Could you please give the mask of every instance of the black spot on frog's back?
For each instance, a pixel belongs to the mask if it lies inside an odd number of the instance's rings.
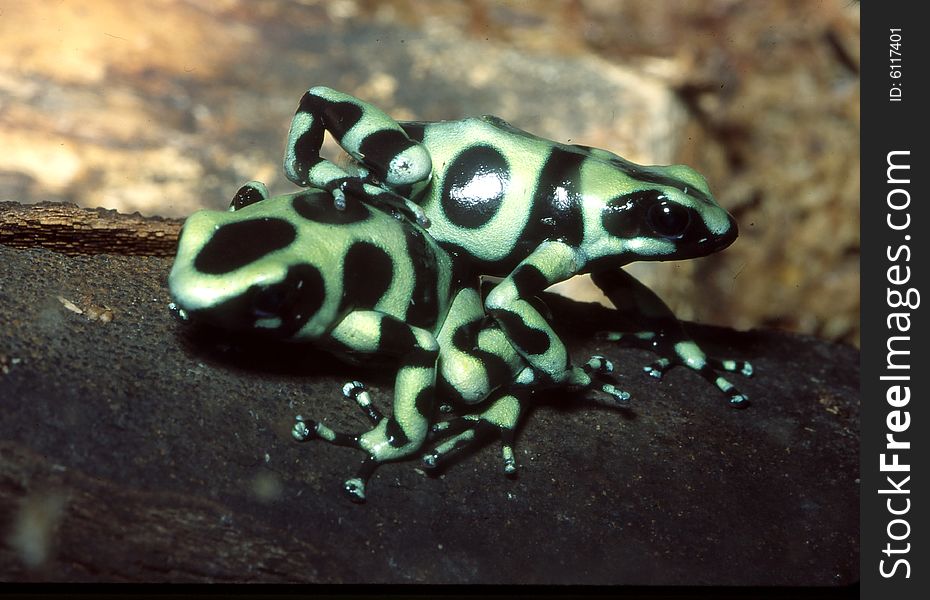
[[[347,202],[346,207],[342,210],[335,209],[333,197],[328,193],[321,191],[312,191],[298,194],[292,200],[293,208],[299,215],[308,220],[319,223],[339,225],[360,222],[370,217],[371,212],[364,204],[356,199]]]
[[[393,261],[386,251],[375,245],[368,242],[360,241],[353,244],[347,252],[344,260],[343,271],[344,277],[342,306],[346,308],[366,309],[374,307],[391,286],[394,274],[394,265]]]
[[[470,229],[478,228],[490,221],[498,212],[503,202],[511,178],[510,167],[505,157],[495,148],[485,145],[479,145],[468,148],[456,156],[449,164],[442,184],[441,195],[442,208],[448,219],[457,226]]]
[[[262,218],[242,221],[225,224],[215,231],[210,239],[195,258],[194,266],[199,272],[214,275],[229,273],[254,262],[270,253],[288,246],[296,239],[296,230],[293,225],[282,219]]]

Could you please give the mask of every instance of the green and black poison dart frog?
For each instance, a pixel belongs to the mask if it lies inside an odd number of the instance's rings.
[[[443,456],[492,432],[502,439],[505,472],[514,472],[513,432],[528,396],[549,381],[540,380],[499,327],[487,320],[477,287],[464,287],[454,276],[450,257],[420,227],[405,218],[362,203],[350,203],[341,210],[334,207],[331,194],[315,189],[269,199],[265,185],[252,181],[237,192],[228,211],[199,211],[184,223],[169,281],[174,310],[185,320],[199,320],[230,330],[262,333],[286,341],[309,342],[347,357],[372,354],[399,359],[391,416],[385,417],[374,407],[362,383],[350,382],[342,392],[357,402],[374,425],[361,435],[338,434],[319,422],[297,419],[293,436],[299,440],[318,438],[363,450],[367,455],[356,476],[345,482],[345,490],[354,501],[365,500],[366,482],[378,464],[411,456],[422,448],[428,437],[452,437],[423,456],[425,466],[432,467]],[[600,391],[606,404],[623,403],[629,396],[609,383],[610,362],[595,355],[581,368],[573,367],[563,384],[567,389]],[[458,419],[433,423],[436,395],[459,408]]]
[[[654,351],[660,358],[644,370],[658,379],[671,366],[686,365],[717,386],[735,408],[748,405],[748,398],[716,371],[732,371],[752,375],[749,362],[711,359],[689,338],[666,304],[619,267],[636,260],[674,260],[701,257],[724,249],[738,237],[734,219],[715,202],[703,177],[687,166],[640,166],[605,150],[556,142],[534,136],[492,116],[435,122],[397,122],[376,107],[349,95],[324,87],[313,87],[303,95],[289,130],[284,162],[286,176],[297,185],[324,189],[333,194],[337,207],[345,208],[347,194],[363,201],[398,203],[397,196],[415,202],[422,210],[406,207],[452,257],[457,269],[475,276],[488,275],[504,278],[485,298],[485,305],[528,363],[557,383],[570,376],[568,352],[545,319],[527,300],[550,285],[587,272],[619,310],[636,316],[645,327],[631,335],[605,333],[607,340],[623,339]],[[328,131],[355,162],[344,169],[319,157],[324,131]],[[363,184],[381,189],[381,196],[366,193]]]

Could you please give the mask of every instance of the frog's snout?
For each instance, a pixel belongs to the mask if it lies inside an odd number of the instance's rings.
[[[737,238],[739,234],[738,225],[736,221],[732,216],[728,214],[729,228],[723,235],[718,238],[713,251],[716,252],[724,249],[733,243]]]

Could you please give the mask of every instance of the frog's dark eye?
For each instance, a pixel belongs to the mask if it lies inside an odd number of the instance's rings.
[[[280,316],[283,309],[287,303],[289,295],[281,286],[273,286],[259,291],[254,297],[252,308],[253,316],[257,318],[264,318]]]
[[[649,208],[646,216],[648,225],[658,235],[667,238],[680,238],[686,231],[690,223],[690,211],[682,206],[666,200],[655,204]]]

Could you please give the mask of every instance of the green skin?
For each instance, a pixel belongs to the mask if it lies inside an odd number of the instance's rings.
[[[452,257],[456,271],[472,277],[490,275],[504,278],[485,298],[484,305],[527,363],[552,382],[569,381],[574,375],[566,347],[529,300],[548,286],[587,271],[619,311],[643,324],[643,329],[630,333],[605,332],[603,337],[650,349],[661,357],[644,370],[656,378],[677,364],[693,369],[724,393],[732,407],[747,407],[749,399],[717,371],[753,373],[749,362],[711,358],[688,336],[668,306],[619,267],[636,260],[676,260],[700,257],[723,249],[737,237],[736,222],[713,199],[704,177],[685,165],[641,167],[605,150],[555,142],[526,133],[493,116],[436,122],[397,122],[373,105],[327,87],[313,87],[303,97],[290,127],[284,162],[286,176],[296,184],[329,190],[338,209],[347,207],[347,198],[399,207],[424,226]],[[344,169],[319,157],[324,131],[328,131],[355,162]]]
[[[543,384],[494,321],[487,322],[478,290],[453,280],[450,257],[415,224],[376,208],[360,205],[338,212],[329,194],[315,189],[270,199],[263,184],[251,182],[238,191],[229,211],[198,211],[185,222],[168,282],[175,307],[182,318],[210,323],[230,330],[258,332],[287,341],[308,342],[338,354],[355,357],[367,354],[397,358],[399,364],[391,416],[386,418],[374,407],[361,382],[350,382],[342,392],[356,401],[373,422],[373,427],[360,435],[338,434],[319,422],[298,419],[293,434],[299,440],[317,438],[363,450],[368,455],[357,475],[345,482],[344,489],[354,501],[365,501],[367,479],[378,464],[407,457],[420,450],[430,434],[457,435],[424,456],[425,466],[435,466],[439,459],[490,432],[502,438],[505,473],[515,471],[512,444],[513,432],[527,397]],[[602,391],[612,404],[629,398],[602,378],[613,367],[601,357],[594,357],[562,384],[569,389]],[[477,411],[454,420],[433,424],[436,385],[454,393],[458,405],[479,405]],[[461,347],[454,337],[464,331],[475,331],[475,346]]]

